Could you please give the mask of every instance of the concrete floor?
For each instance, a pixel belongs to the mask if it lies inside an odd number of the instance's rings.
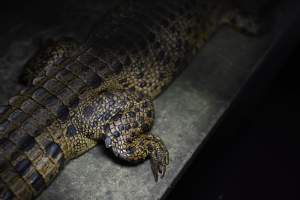
[[[38,199],[43,200],[70,199],[116,199],[120,200],[135,199],[160,199],[172,186],[193,155],[199,150],[203,141],[229,106],[237,93],[248,79],[255,68],[255,64],[269,46],[271,42],[272,34],[268,34],[258,37],[247,37],[228,28],[222,28],[199,53],[192,63],[174,83],[155,101],[156,119],[152,132],[162,137],[170,152],[170,164],[165,178],[155,183],[148,161],[136,166],[128,166],[119,163],[100,145],[84,155],[70,163],[53,183]],[[20,72],[22,66],[38,47],[37,40],[44,40],[52,37],[56,38],[66,35],[72,35],[76,38],[83,38],[94,21],[96,13],[104,13],[98,9],[89,19],[80,33],[75,31],[78,30],[79,22],[88,19],[84,16],[75,21],[70,17],[64,21],[60,21],[59,25],[44,26],[27,22],[17,23],[10,28],[11,32],[1,33],[0,44],[0,73],[1,79],[0,94],[0,102],[4,103],[7,99],[18,91],[22,87],[17,84],[17,76]],[[72,16],[71,12],[64,15]],[[87,6],[87,10],[93,8]],[[64,27],[66,23],[70,26]]]

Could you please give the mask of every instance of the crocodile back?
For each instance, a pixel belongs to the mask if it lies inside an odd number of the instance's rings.
[[[171,0],[163,1],[155,0],[151,1],[144,0],[140,1],[127,1],[117,8],[110,14],[102,19],[94,28],[86,42],[79,47],[72,57],[60,60],[53,64],[45,66],[31,85],[9,100],[9,105],[0,107],[0,199],[10,199],[14,197],[21,199],[30,199],[36,196],[47,187],[69,159],[69,149],[64,143],[65,139],[60,130],[52,131],[48,128],[57,121],[64,122],[69,118],[70,113],[78,104],[82,100],[80,95],[88,90],[97,89],[109,81],[116,81],[125,89],[139,90],[153,98],[161,93],[187,64],[194,52],[205,43],[208,36],[215,30],[224,7],[221,1]]]

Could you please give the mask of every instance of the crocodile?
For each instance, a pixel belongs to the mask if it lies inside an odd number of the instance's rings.
[[[81,44],[70,38],[63,38],[52,42],[50,46],[40,51],[30,59],[24,69],[22,81],[30,84],[15,96],[8,100],[8,104],[0,107],[0,199],[34,199],[51,183],[68,162],[88,151],[100,143],[111,150],[115,156],[130,163],[139,163],[149,158],[155,181],[160,177],[164,177],[169,161],[169,156],[167,148],[160,137],[151,133],[154,120],[154,109],[153,100],[164,91],[188,64],[196,53],[222,24],[229,24],[241,31],[251,34],[256,34],[259,29],[251,17],[241,15],[235,4],[226,0],[151,0],[132,0],[122,2],[96,24],[86,41]]]

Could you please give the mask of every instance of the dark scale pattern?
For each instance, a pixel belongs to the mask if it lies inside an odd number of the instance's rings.
[[[2,136],[0,139],[0,148],[5,149],[3,150],[7,150],[11,148],[12,147],[11,143],[13,143],[6,138]]]
[[[8,164],[7,159],[6,161],[2,155],[1,154],[0,163],[0,174],[2,172],[7,168]]]
[[[34,124],[38,125],[42,127],[43,127],[47,124],[49,120],[52,120],[54,116],[50,114],[48,110],[43,108],[44,109],[39,109],[35,112],[32,114],[32,118],[36,120],[35,121]]]
[[[75,99],[78,98],[78,95],[71,90],[70,88],[66,87],[65,87],[57,94],[57,98],[63,103],[61,104],[68,105]]]
[[[74,92],[75,93],[80,94],[86,86],[86,84],[79,78],[75,78],[68,83],[68,87],[71,88]]]
[[[67,129],[67,133],[66,133],[68,137],[73,137],[74,136],[78,133],[76,127],[73,125],[69,125]]]
[[[66,69],[62,69],[64,70],[59,71],[55,76],[56,79],[66,84],[75,78],[75,75],[73,73]]]
[[[51,96],[48,98],[47,99],[45,103],[45,107],[48,109],[53,110],[51,111],[55,112],[55,108],[52,107],[56,107],[56,105],[60,103],[58,98],[55,96]]]
[[[92,88],[96,88],[100,86],[101,85],[103,81],[101,77],[96,74],[92,74],[91,78],[90,76],[87,82],[87,85]]]
[[[69,108],[67,106],[63,105],[61,105],[57,111],[58,120],[59,119],[62,121],[66,121],[68,119],[69,115]]]
[[[94,78],[95,80],[96,75],[94,71],[88,67],[78,62],[72,63],[74,64],[69,65],[67,69],[71,71],[74,74],[86,85],[94,87],[96,86],[93,86],[93,83],[96,84]]]
[[[93,114],[94,110],[93,106],[87,105],[89,106],[86,106],[83,110],[83,116],[86,118],[88,118]]]
[[[101,59],[97,56],[97,52],[93,49],[89,49],[77,59],[79,63],[83,64],[85,67],[90,68],[94,73],[95,71],[95,77],[91,80],[93,80],[89,85],[92,83],[95,83],[91,85],[95,85],[94,88],[97,85],[101,84],[103,80],[101,79],[106,76],[105,75],[110,73],[110,71],[107,66],[108,65],[104,63],[102,59]]]
[[[25,101],[21,104],[20,109],[26,113],[29,114],[33,113],[33,111],[35,111],[39,107],[37,103],[34,101],[30,99],[29,99]]]
[[[111,134],[115,137],[119,137],[121,133],[119,131],[115,131]],[[120,131],[124,130],[122,129],[124,128],[119,128]]]
[[[9,106],[5,105],[0,105],[0,115],[4,115],[9,108]]]
[[[8,187],[6,187],[4,183],[1,182],[1,179],[0,181],[0,199],[3,200],[12,200],[14,196],[12,192],[10,191]]]
[[[14,144],[7,138],[1,138],[0,141],[0,147],[1,151],[6,153],[5,155],[9,157],[10,157],[11,154],[15,151],[16,151],[16,148]]]
[[[40,133],[39,129],[41,128],[37,127],[40,125],[41,127],[45,124],[38,124],[38,121],[33,118],[29,118],[31,119],[27,119],[23,124],[20,129],[29,134],[30,135],[35,136],[33,137],[38,136],[39,132]]]
[[[12,124],[13,123],[9,123],[5,118],[4,120],[0,122],[0,132],[2,132],[13,129]]]
[[[64,88],[64,85],[56,80],[57,79],[51,79],[45,82],[43,86],[45,89],[53,94],[57,94],[58,92]]]
[[[27,135],[23,133],[24,136],[23,137],[19,143],[18,144],[19,150],[22,151],[28,151],[32,149],[36,143],[34,137],[33,137],[29,135]]]
[[[22,175],[22,176],[26,174],[31,166],[31,162],[29,160],[25,159],[20,161],[16,164],[15,168],[18,173]]]
[[[21,103],[22,103],[27,99],[29,98],[22,96],[18,95],[16,96],[15,96],[9,99],[8,104],[12,106],[13,107],[19,107]]]
[[[34,188],[37,193],[40,193],[46,186],[44,182],[44,180],[42,176],[36,172],[35,172],[31,175],[31,179],[32,183],[31,184],[33,188]]]
[[[49,47],[44,48],[33,57],[24,68],[23,82],[33,82],[18,95],[10,99],[8,106],[0,106],[0,199],[8,199],[15,196],[21,199],[27,200],[38,195],[54,178],[63,167],[66,162],[77,157],[97,145],[99,141],[104,141],[106,147],[111,149],[116,156],[129,162],[133,162],[150,158],[152,171],[157,182],[159,176],[164,176],[168,162],[168,151],[160,138],[151,134],[151,129],[155,115],[152,101],[167,87],[182,69],[186,67],[192,56],[207,40],[220,23],[234,21],[229,18],[225,21],[223,17],[235,17],[229,4],[224,5],[224,0],[168,0],[164,1],[156,0],[151,1],[142,0],[138,1],[125,1],[106,16],[96,25],[87,41],[82,45],[69,38],[50,42]]]
[[[47,154],[54,158],[56,158],[61,151],[59,145],[53,142],[50,142],[46,147]]]
[[[70,108],[74,108],[77,107],[80,101],[78,97],[77,96],[75,97],[69,101],[69,106]]]
[[[47,99],[50,95],[51,96],[47,91],[46,89],[42,88],[37,88],[32,95],[32,99],[33,99],[38,102],[42,104],[43,100]]]

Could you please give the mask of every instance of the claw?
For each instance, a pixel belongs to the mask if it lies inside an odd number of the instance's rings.
[[[151,164],[151,167],[154,177],[156,183],[158,180],[158,173],[157,166],[152,159],[150,160]]]
[[[152,172],[153,172],[154,178],[156,182],[158,181],[158,177],[163,178],[165,175],[166,171],[166,167],[169,163],[169,154],[167,149],[163,143],[162,142],[160,138],[156,137],[154,138],[156,139],[152,149],[153,149],[150,155],[151,160],[150,160]]]

